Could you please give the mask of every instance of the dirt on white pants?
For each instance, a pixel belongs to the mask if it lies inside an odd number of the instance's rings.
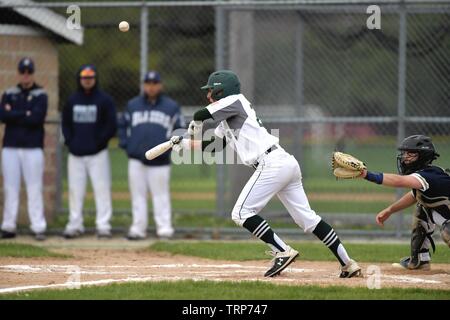
[[[147,196],[149,191],[151,191],[155,224],[156,224],[157,235],[161,237],[169,237],[173,235],[174,231],[172,226],[170,194],[170,165],[156,166],[147,166],[138,160],[134,159],[129,159],[128,166],[129,188],[131,193],[132,203],[132,215],[133,221],[130,230],[130,234],[141,236],[146,236],[148,224],[148,213]]]
[[[44,154],[42,148],[16,148],[4,147],[2,150],[2,165],[4,189],[4,202],[3,221],[1,229],[10,232],[15,232],[20,198],[21,177],[23,177],[25,184],[27,195],[27,199],[28,213],[30,221],[30,229],[35,233],[43,233],[46,229],[46,223],[44,214],[43,199]]]
[[[66,232],[79,231],[84,231],[83,220],[83,205],[86,192],[88,175],[92,184],[95,199],[96,211],[96,227],[97,231],[110,231],[111,227],[110,222],[112,214],[111,185],[111,176],[109,154],[107,148],[94,155],[84,156],[76,156],[69,153],[68,162],[69,205],[69,221],[66,227]]]

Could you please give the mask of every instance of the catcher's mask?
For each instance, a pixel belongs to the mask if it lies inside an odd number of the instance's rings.
[[[229,70],[220,70],[214,72],[209,76],[207,84],[200,89],[207,90],[212,89],[211,95],[213,99],[217,101],[230,95],[239,94],[240,92],[240,82],[236,74]]]
[[[415,172],[424,168],[428,166],[436,159],[440,156],[436,151],[431,139],[432,138],[422,135],[413,135],[404,139],[398,149],[400,153],[397,157],[397,162],[398,172],[403,175],[407,175]],[[417,159],[408,163],[405,162],[406,153],[417,153]]]

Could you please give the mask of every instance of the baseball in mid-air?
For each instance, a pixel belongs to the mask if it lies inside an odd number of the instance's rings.
[[[130,27],[128,22],[126,21],[121,21],[119,24],[119,30],[123,32],[127,32],[128,31]]]

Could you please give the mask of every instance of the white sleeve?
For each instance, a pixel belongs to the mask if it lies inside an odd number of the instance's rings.
[[[421,183],[422,187],[420,190],[423,191],[425,191],[429,189],[429,184],[424,177],[417,173],[412,173],[414,174],[409,175],[415,178]]]
[[[226,136],[225,135],[222,128],[221,127],[220,123],[219,126],[216,127],[214,131],[214,134],[220,138],[222,139]]]

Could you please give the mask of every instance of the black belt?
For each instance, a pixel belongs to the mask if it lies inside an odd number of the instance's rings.
[[[264,154],[268,154],[273,151],[279,148],[275,145],[272,146],[264,152]],[[252,164],[252,166],[255,170],[258,166],[259,164],[260,163],[256,161],[256,162]]]

